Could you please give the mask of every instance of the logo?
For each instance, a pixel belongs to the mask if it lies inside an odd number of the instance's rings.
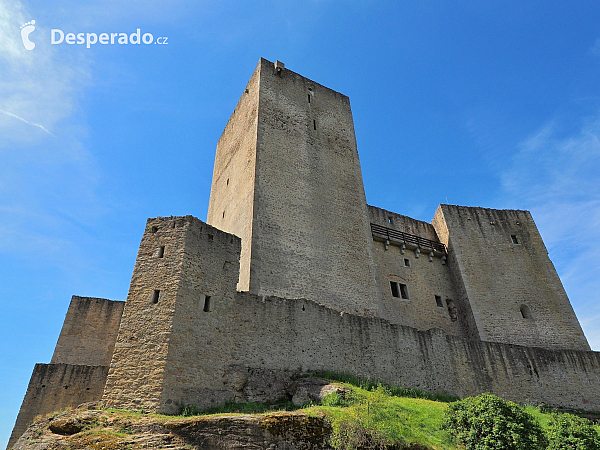
[[[35,20],[31,20],[31,21],[26,23],[21,26],[21,34],[22,40],[26,50],[31,50],[35,48],[35,44],[29,40],[29,36],[35,29]]]
[[[88,49],[95,44],[108,45],[121,44],[151,44],[168,45],[168,37],[162,36],[156,38],[151,32],[142,33],[139,27],[132,33],[119,32],[103,33],[98,34],[86,32],[65,32],[60,29],[51,29],[50,44],[57,45],[63,43],[85,45]],[[36,44],[29,39],[30,34],[36,29],[35,25],[36,21],[33,20],[21,25],[21,36],[25,50],[33,50]]]
[[[56,45],[60,44],[64,42],[70,45],[77,44],[81,45],[84,44],[88,49],[95,44],[107,45],[124,44],[153,44],[168,45],[168,37],[162,37],[155,38],[152,33],[147,32],[142,34],[139,27],[135,32],[129,34],[122,32],[107,32],[98,34],[94,33],[74,32],[65,32],[60,29],[51,29],[51,44]]]

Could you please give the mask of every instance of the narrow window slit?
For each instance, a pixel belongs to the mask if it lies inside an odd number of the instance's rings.
[[[153,304],[157,304],[159,300],[160,292],[160,290],[154,290],[152,297],[152,302]]]
[[[211,304],[211,296],[205,296],[204,303],[203,311],[206,312],[210,312]]]
[[[313,120],[313,124],[314,130],[317,130],[316,121],[317,120]]]

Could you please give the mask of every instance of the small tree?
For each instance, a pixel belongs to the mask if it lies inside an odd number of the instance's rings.
[[[475,397],[471,397],[449,404],[442,427],[455,436],[460,443],[465,445],[467,450],[542,450],[546,448],[547,442],[544,432],[533,416],[529,414],[521,407],[514,402],[506,401],[494,395],[485,393]]]
[[[570,414],[558,414],[554,413],[548,423],[548,437],[549,443],[548,450],[600,450],[600,437],[595,428],[589,420]]]

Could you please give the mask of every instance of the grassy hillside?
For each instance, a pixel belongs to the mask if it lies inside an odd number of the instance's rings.
[[[428,395],[416,390],[405,390],[350,378],[335,377],[346,382],[337,381],[338,391],[325,397],[321,403],[297,408],[290,403],[268,404],[231,404],[199,414],[194,408],[184,408],[183,416],[175,417],[114,410],[99,410],[92,406],[50,415],[40,419],[30,428],[19,442],[18,449],[65,448],[73,449],[150,448],[190,449],[195,448],[262,448],[266,445],[292,445],[299,448],[322,449],[327,448],[344,449],[367,448],[376,449],[451,450],[465,448],[456,444],[450,434],[442,430],[442,422],[449,403],[454,399],[438,395]],[[547,429],[551,414],[529,405],[526,410],[535,417],[543,428]]]

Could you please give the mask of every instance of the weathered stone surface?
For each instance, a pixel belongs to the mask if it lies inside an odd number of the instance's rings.
[[[109,367],[103,366],[93,366],[62,364],[37,364],[34,369],[24,400],[9,441],[8,447],[10,448],[31,422],[36,415],[47,414],[64,408],[75,407],[85,402],[96,401],[101,399]]]
[[[293,403],[298,406],[314,403],[319,403],[326,396],[335,393],[343,397],[347,396],[351,390],[341,385],[317,378],[300,378],[294,382],[291,388],[293,393],[292,400]]]
[[[253,75],[218,143],[207,222],[220,229],[242,237],[241,271],[239,288],[256,294],[289,298],[304,297],[339,310],[365,315],[381,316],[383,312],[376,272],[367,208],[349,98],[287,69],[277,72],[273,63],[261,58]]]
[[[111,360],[125,302],[96,298],[73,296],[66,315],[65,319],[51,362],[53,364],[65,364],[99,366],[108,366]]]
[[[67,417],[62,418],[50,419],[50,422],[48,426],[51,432],[58,434],[70,435],[78,433],[87,427],[90,427],[97,423],[98,418],[103,414],[99,411],[84,411],[71,414]]]
[[[43,418],[34,423],[17,442],[12,449],[19,450],[66,449],[140,449],[155,448],[179,450],[190,449],[244,449],[297,450],[328,449],[331,427],[324,417],[311,417],[299,412],[293,412],[257,415],[226,415],[185,418],[171,418],[103,411],[89,411],[73,410],[56,417]]]

